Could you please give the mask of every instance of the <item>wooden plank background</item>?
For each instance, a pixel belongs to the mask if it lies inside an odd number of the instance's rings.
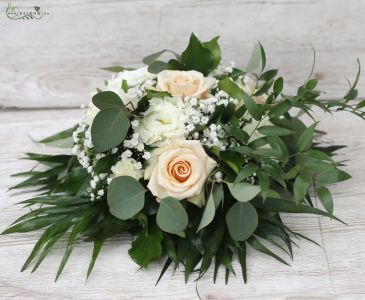
[[[220,34],[225,63],[235,59],[238,65],[245,65],[255,40],[260,40],[266,48],[269,67],[279,68],[287,80],[285,91],[290,92],[305,79],[310,70],[312,57],[311,45],[317,50],[316,77],[321,78],[320,88],[327,90],[326,98],[337,98],[342,96],[347,87],[345,76],[353,78],[356,70],[356,56],[365,62],[365,24],[363,20],[365,1],[253,0],[215,0],[191,1],[146,0],[96,1],[67,0],[60,2],[45,0],[11,2],[13,6],[37,5],[51,14],[38,21],[16,21],[7,19],[4,12],[9,2],[0,0],[0,108],[0,192],[0,231],[23,212],[13,204],[25,198],[24,194],[11,196],[7,189],[18,181],[9,175],[32,167],[29,162],[19,160],[23,153],[29,151],[54,152],[55,150],[37,145],[31,139],[39,139],[76,123],[81,115],[78,105],[89,102],[90,94],[109,75],[97,68],[113,65],[138,66],[142,56],[163,48],[182,50],[192,30],[204,40]],[[354,178],[334,187],[335,211],[349,226],[314,216],[284,216],[289,225],[320,243],[322,247],[303,241],[300,249],[295,249],[295,260],[287,267],[253,251],[248,251],[249,283],[244,285],[241,278],[238,263],[233,264],[238,274],[225,286],[222,272],[217,283],[213,285],[211,272],[197,283],[192,280],[185,286],[181,272],[177,271],[174,276],[169,272],[156,288],[154,285],[160,270],[159,263],[140,271],[127,255],[131,237],[126,236],[109,241],[103,249],[89,280],[85,285],[85,275],[91,252],[91,244],[78,243],[64,272],[56,285],[53,280],[65,246],[60,243],[35,274],[19,273],[20,269],[40,233],[0,236],[0,298],[31,299],[199,299],[323,299],[365,299],[365,221],[364,200],[365,122],[350,115],[342,113],[334,116],[319,114],[322,119],[319,127],[329,133],[327,140],[350,146],[341,152],[339,159],[348,160],[346,169]],[[362,75],[359,83],[360,95],[365,95],[365,82]]]

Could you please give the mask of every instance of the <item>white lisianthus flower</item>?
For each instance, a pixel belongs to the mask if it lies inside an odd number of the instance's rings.
[[[138,130],[139,136],[144,144],[155,146],[162,146],[169,140],[175,138],[183,138],[185,133],[185,124],[187,120],[186,114],[183,108],[182,100],[177,98],[154,98],[150,100],[150,107],[146,112],[144,117],[141,121]]]
[[[150,81],[156,77],[156,75],[148,72],[147,67],[143,67],[135,70],[129,71],[124,71],[117,74],[111,79],[106,82],[106,86],[103,91],[110,91],[114,92],[120,96],[124,104],[130,109],[135,109],[139,101],[143,95],[142,85]],[[122,87],[123,79],[127,82],[128,87],[129,87],[127,91],[123,91]]]
[[[123,158],[122,160],[117,162],[112,168],[112,171],[114,175],[114,177],[125,176],[129,176],[134,178],[138,180],[143,177],[143,171],[141,168],[140,163],[138,163],[135,159],[131,158]]]

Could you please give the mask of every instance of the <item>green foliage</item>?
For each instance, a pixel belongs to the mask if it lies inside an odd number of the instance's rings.
[[[251,72],[255,70],[261,65],[261,72],[263,71],[266,65],[266,57],[264,49],[262,45],[259,42],[255,45],[248,63],[245,69],[246,72]]]
[[[210,41],[205,43],[201,43],[197,37],[192,33],[190,39],[188,46],[181,55],[181,61],[185,66],[187,70],[195,70],[200,72],[206,75],[210,73],[220,62],[220,49],[218,43],[217,44],[218,36]]]
[[[260,191],[260,187],[255,185],[252,185],[248,183],[240,182],[241,183],[237,183],[231,184],[233,183],[227,183],[227,185],[231,193],[235,199],[241,202],[246,202],[251,200],[255,197],[257,196]]]
[[[244,241],[250,237],[253,233],[257,227],[258,223],[258,215],[255,208],[251,203],[247,202],[237,202],[229,209],[226,216],[226,220],[229,232],[234,241]]]
[[[103,152],[111,149],[119,145],[123,141],[127,134],[130,124],[129,120],[124,111],[124,108],[105,108],[98,113],[93,121],[91,129],[91,134],[92,142],[96,151]]]
[[[111,91],[103,91],[98,93],[93,96],[92,101],[95,106],[101,110],[103,110],[109,108],[114,108],[119,109],[124,107],[123,103],[119,96],[115,93]]]
[[[122,220],[126,220],[132,217],[142,210],[145,201],[145,197],[144,197],[146,190],[137,180],[132,177],[128,176],[121,176],[113,179],[110,184],[108,190],[107,199],[110,211],[111,214],[118,218]]]
[[[218,88],[239,101],[239,106],[232,103],[218,106],[207,124],[220,124],[226,136],[235,146],[224,150],[205,147],[206,152],[219,162],[216,171],[224,173],[224,182],[218,182],[210,175],[205,186],[206,205],[200,208],[184,199],[180,201],[170,197],[157,201],[145,187],[147,182],[126,176],[114,178],[105,195],[92,201],[87,190],[91,177],[72,155],[49,155],[26,153],[25,158],[42,166],[13,176],[26,178],[11,189],[27,189],[38,194],[19,203],[28,210],[1,234],[28,232],[39,230],[43,231],[21,270],[36,270],[58,241],[66,239],[67,243],[56,277],[56,281],[63,271],[75,245],[80,240],[93,242],[93,249],[87,273],[88,278],[104,243],[108,238],[127,232],[132,235],[133,240],[129,255],[139,266],[146,268],[153,260],[165,259],[158,282],[172,264],[174,269],[183,266],[186,282],[193,273],[199,279],[214,265],[213,281],[217,280],[220,266],[224,268],[226,283],[230,275],[236,273],[231,262],[237,254],[243,278],[247,282],[247,246],[285,264],[286,260],[274,252],[279,250],[293,259],[293,246],[301,238],[317,243],[305,236],[290,229],[281,219],[281,213],[302,213],[320,215],[343,222],[333,215],[333,199],[327,185],[349,179],[350,175],[340,169],[343,163],[335,163],[336,151],[344,147],[339,145],[323,146],[317,139],[317,124],[312,109],[316,107],[326,112],[347,111],[365,119],[365,100],[358,101],[357,85],[360,73],[360,65],[354,80],[343,99],[328,101],[318,100],[322,92],[317,90],[318,79],[311,78],[314,69],[303,85],[292,95],[285,94],[283,77],[276,78],[279,70],[273,69],[265,71],[266,57],[262,44],[257,43],[245,71],[234,68],[231,73],[215,77],[218,81]],[[147,90],[134,112],[124,109],[123,100],[114,92],[100,91],[91,100],[100,110],[91,127],[92,141],[96,152],[104,152],[119,146],[127,135],[131,134],[129,117],[145,112],[151,99],[172,96],[166,92]],[[163,50],[147,56],[143,60],[150,72],[157,73],[163,70],[197,70],[206,75],[210,74],[220,62],[221,52],[217,37],[207,42],[202,42],[192,33],[188,46],[181,55],[169,50]],[[40,141],[45,144],[70,147],[75,126]],[[253,95],[245,93],[235,82],[248,72],[257,71],[258,86]],[[95,167],[96,174],[108,173],[120,155],[120,148],[115,155],[109,153],[98,161]],[[305,113],[315,122],[308,127],[298,118]],[[309,192],[313,189],[324,209],[318,209]],[[256,104],[255,97],[265,94],[268,98],[265,104]],[[122,72],[129,69],[121,67],[103,68],[112,72]],[[245,131],[250,122],[254,122],[254,132]],[[127,81],[122,81],[121,88],[126,92],[129,88]],[[163,62],[166,55],[173,56]],[[204,126],[196,130],[202,133]]]
[[[143,230],[138,234],[136,238],[132,243],[132,247],[128,252],[130,256],[136,263],[142,267],[146,268],[150,262],[157,258],[161,256],[162,250],[162,246],[161,244],[163,237],[162,231],[156,226],[154,226],[151,228]]]
[[[174,234],[178,234],[184,231],[188,223],[188,216],[185,210],[182,206],[179,201],[172,197],[168,197],[160,200],[160,205],[159,209],[157,213],[156,220],[158,225],[163,231]]]

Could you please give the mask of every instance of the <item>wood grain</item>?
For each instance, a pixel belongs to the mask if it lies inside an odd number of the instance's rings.
[[[138,266],[127,256],[131,237],[125,236],[108,241],[102,251],[89,280],[85,285],[85,276],[91,252],[91,244],[79,242],[72,255],[63,275],[57,283],[53,282],[64,248],[64,242],[59,243],[37,272],[33,274],[19,272],[26,257],[30,252],[40,233],[0,236],[0,298],[31,299],[198,299],[197,291],[202,299],[365,299],[365,216],[363,200],[365,174],[363,170],[365,140],[364,135],[365,125],[363,121],[345,113],[341,113],[333,116],[318,114],[321,119],[320,128],[328,132],[327,141],[348,145],[348,149],[340,151],[339,160],[348,160],[345,170],[352,174],[353,178],[346,182],[333,186],[333,195],[335,199],[335,214],[350,225],[346,227],[340,223],[315,216],[299,215],[286,215],[285,220],[288,225],[320,243],[322,248],[305,241],[300,242],[300,248],[294,248],[295,258],[290,267],[285,266],[250,249],[248,255],[249,281],[247,285],[243,284],[238,263],[233,263],[238,277],[232,277],[227,285],[224,284],[224,273],[219,273],[218,281],[214,286],[211,272],[196,284],[192,279],[185,285],[183,281],[183,275],[178,269],[174,275],[169,271],[157,287],[153,286],[159,274],[161,266],[157,263],[146,270],[138,270]],[[62,110],[20,110],[0,111],[0,203],[0,230],[5,229],[7,225],[22,213],[21,208],[12,204],[24,199],[25,195],[12,195],[6,190],[18,181],[9,175],[30,168],[32,163],[18,159],[27,151],[40,151],[44,153],[54,153],[56,149],[41,146],[32,142],[76,123],[81,115],[81,110]]]
[[[103,1],[93,0],[89,1],[71,0],[58,2],[47,0],[38,0],[37,4],[51,14],[38,21],[15,21],[6,18],[5,11],[8,1],[0,0],[1,13],[0,18],[0,56],[2,60],[0,66],[0,107],[76,107],[88,101],[95,86],[102,86],[103,82],[110,75],[97,68],[113,65],[138,66],[143,56],[167,47],[181,52],[186,44],[190,33],[194,32],[204,40],[220,34],[225,63],[234,59],[240,67],[247,61],[254,43],[259,39],[267,50],[269,67],[279,68],[286,79],[285,90],[290,93],[307,78],[312,62],[312,46],[317,50],[317,65],[315,77],[323,79],[318,87],[328,92],[324,97],[342,97],[347,88],[346,76],[352,78],[356,71],[356,56],[365,62],[365,47],[363,13],[365,9],[365,1],[315,0],[265,0],[261,1],[243,0],[230,1],[226,0],[183,0],[179,1],[161,0],[154,1],[144,0]],[[12,5],[30,5],[29,1],[21,0]],[[359,83],[360,90],[365,91],[365,81],[361,79]]]

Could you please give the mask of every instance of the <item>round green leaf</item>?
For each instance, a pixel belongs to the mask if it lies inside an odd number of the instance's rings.
[[[111,91],[103,91],[98,93],[93,96],[92,101],[95,106],[101,110],[108,108],[119,108],[123,107],[123,103],[120,97],[115,93]]]
[[[188,223],[188,218],[187,214],[185,210],[177,199],[170,197],[168,197],[160,200],[160,205],[159,209],[157,213],[156,220],[158,225],[163,231],[174,234],[181,233],[186,227]]]
[[[107,108],[100,111],[96,116],[92,124],[91,130],[91,134],[92,142],[96,151],[103,152],[108,150],[119,145],[124,139],[128,131],[130,125],[129,120],[125,113],[123,109],[119,108]]]
[[[252,184],[241,182],[243,183],[227,183],[227,185],[231,193],[235,199],[241,202],[245,202],[249,201],[255,197],[256,196],[257,196],[260,191],[260,187],[255,185],[250,185]]]
[[[144,204],[144,195],[146,191],[144,187],[135,179],[129,176],[120,176],[113,179],[108,188],[107,200],[111,214],[120,219],[126,220],[132,217],[139,212],[143,208]]]
[[[244,241],[251,236],[257,227],[258,223],[258,215],[256,210],[252,204],[248,202],[236,202],[228,211],[226,217],[227,226],[231,236],[235,241]]]

